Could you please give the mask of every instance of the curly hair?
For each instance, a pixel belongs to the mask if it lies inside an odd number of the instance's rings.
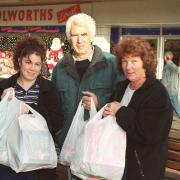
[[[26,37],[22,39],[16,42],[16,43],[13,56],[13,61],[15,70],[19,71],[20,67],[19,65],[19,61],[21,61],[23,57],[24,57],[28,56],[32,54],[36,54],[36,55],[41,57],[41,61],[43,62],[45,61],[46,51],[43,41],[37,37],[24,36]]]
[[[145,68],[146,77],[147,77],[151,75],[155,75],[157,64],[157,59],[155,50],[152,48],[148,41],[139,37],[127,36],[126,36],[116,44],[115,49],[115,53],[117,57],[117,59],[119,71],[123,73],[122,66],[122,60],[125,56],[130,55],[136,57],[134,56],[138,56],[142,59],[143,65],[144,70]]]

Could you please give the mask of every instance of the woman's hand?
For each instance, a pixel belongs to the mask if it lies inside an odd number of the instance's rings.
[[[7,93],[9,94],[8,100],[10,100],[8,101],[12,100],[14,93],[14,88],[10,87],[10,88],[5,89],[2,94],[1,97],[2,100]]]
[[[88,91],[83,91],[82,93],[83,95],[82,99],[82,103],[83,105],[86,110],[90,110],[91,104],[91,98],[92,98],[95,104],[96,108],[98,107],[98,100],[97,96],[93,93]]]
[[[114,102],[108,103],[106,107],[104,108],[103,117],[110,116],[108,115],[115,116],[117,112],[120,108],[121,106],[119,102],[115,101]]]
[[[24,102],[21,102],[20,107],[20,114],[28,114],[29,113],[29,109],[27,107]]]

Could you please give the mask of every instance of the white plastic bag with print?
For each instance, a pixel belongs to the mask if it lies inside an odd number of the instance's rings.
[[[7,147],[8,145],[8,153],[10,166],[14,171],[19,172],[23,172],[28,171],[45,168],[53,168],[57,166],[57,156],[53,139],[48,129],[47,124],[45,120],[42,115],[41,115],[32,108],[30,106],[26,105],[26,107],[30,110],[32,114],[23,114],[18,117],[18,121],[14,121],[10,129],[13,133],[13,136],[8,136]]]
[[[7,139],[8,129],[12,122],[18,118],[19,114],[19,101],[13,96],[12,100],[8,100],[9,94],[8,92],[1,101],[0,104],[0,164],[7,165],[9,165],[8,161],[7,144],[6,146]]]
[[[112,116],[108,116],[104,118],[101,118],[104,110],[104,106],[86,125],[83,138],[80,138],[80,142],[77,145],[76,157],[74,162],[71,166],[71,169],[74,175],[82,174],[87,176],[79,176],[84,179],[89,179],[84,177],[89,177],[93,176],[104,179],[115,180],[120,180],[123,175],[125,164],[126,140],[126,133],[116,122],[116,118]]]
[[[75,114],[68,132],[61,150],[59,158],[59,163],[63,164],[64,165],[70,165],[73,160],[74,155],[75,151],[75,147],[79,137],[88,121],[86,120],[84,120],[84,108],[82,104],[82,100],[81,100],[78,106],[77,110]],[[89,112],[90,114],[90,118],[94,116],[97,113],[95,105],[91,97],[91,107]]]

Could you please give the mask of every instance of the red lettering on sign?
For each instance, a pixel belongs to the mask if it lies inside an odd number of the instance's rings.
[[[26,17],[26,21],[32,21],[32,11],[31,10],[27,10]]]
[[[48,20],[52,20],[53,18],[52,10],[53,11],[52,9],[48,9]]]
[[[9,21],[15,21],[15,19],[17,14],[17,10],[13,11],[9,11],[7,12]]]
[[[46,10],[44,9],[40,9],[40,21],[45,20],[46,20]]]
[[[58,11],[57,14],[58,23],[61,23],[66,21],[69,17],[73,15],[81,12],[79,3],[78,5],[72,6],[68,8],[61,11]]]
[[[34,20],[37,21],[38,19],[38,17],[39,9],[35,9],[33,10],[34,12]]]
[[[25,9],[21,8],[23,9],[14,9],[0,10],[0,21],[3,22],[24,21],[28,21],[26,22],[35,21],[50,21],[54,19],[54,15],[53,10],[52,8],[48,9],[47,8],[37,9],[39,8],[31,9],[32,8]]]
[[[6,16],[6,11],[3,11],[3,21],[8,21],[7,17]]]
[[[20,10],[18,14],[18,17],[20,21],[23,21],[24,20],[25,12],[22,10]]]

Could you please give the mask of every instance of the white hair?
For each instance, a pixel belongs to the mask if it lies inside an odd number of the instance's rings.
[[[82,26],[87,25],[89,31],[93,39],[95,37],[96,33],[96,24],[94,19],[90,16],[84,13],[79,13],[74,15],[73,15],[67,20],[66,25],[66,35],[68,40],[70,40],[71,35],[71,31],[70,33],[72,25]]]

